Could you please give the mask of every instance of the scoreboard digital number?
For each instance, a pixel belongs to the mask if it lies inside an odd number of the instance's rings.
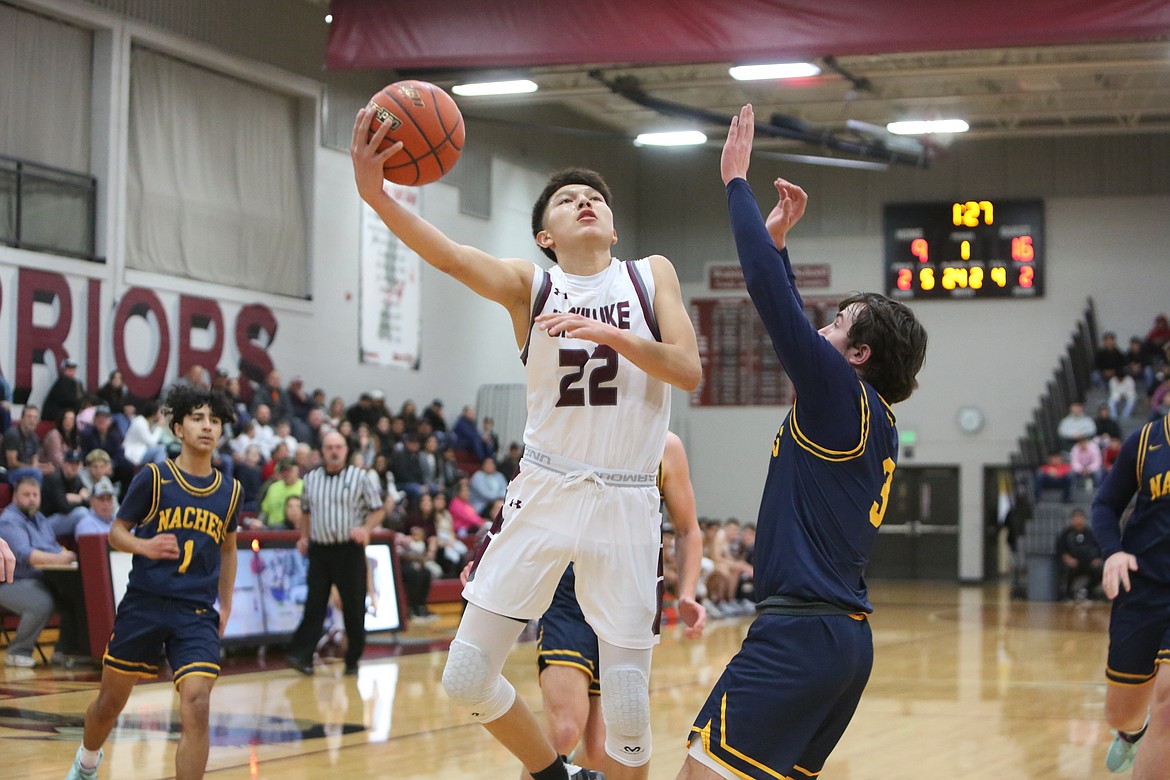
[[[1041,200],[1019,200],[1005,201],[972,200],[948,202],[886,205],[884,216],[886,287],[888,297],[903,300],[1006,298],[1037,298],[1043,296],[1044,276],[1044,208]]]

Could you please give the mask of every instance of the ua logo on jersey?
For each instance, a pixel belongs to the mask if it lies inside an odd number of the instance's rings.
[[[508,506],[513,508],[518,509],[522,508],[522,500],[517,498],[513,498],[508,502]]]

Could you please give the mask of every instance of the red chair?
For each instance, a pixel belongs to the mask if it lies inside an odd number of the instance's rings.
[[[6,481],[0,481],[0,509],[5,507],[12,501],[12,488],[10,484]]]

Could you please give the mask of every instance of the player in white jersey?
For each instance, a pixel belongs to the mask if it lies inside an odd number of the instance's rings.
[[[594,171],[568,170],[552,176],[532,211],[536,244],[557,266],[547,273],[528,260],[499,258],[453,241],[424,220],[400,207],[383,189],[383,164],[402,149],[399,143],[377,153],[389,122],[370,135],[372,112],[362,108],[355,122],[351,151],[358,191],[395,235],[427,262],[507,309],[528,375],[528,424],[520,476],[509,486],[500,533],[486,548],[465,593],[469,603],[451,647],[443,678],[444,689],[518,758],[536,780],[646,778],[650,753],[648,682],[656,612],[659,518],[655,471],[664,446],[671,385],[694,391],[702,376],[696,341],[672,264],[659,254],[630,264],[614,260],[609,251],[617,241],[607,184]],[[562,763],[527,706],[501,674],[507,655],[528,620],[542,615],[568,562],[576,565],[578,599],[599,640],[607,760],[605,776]]]

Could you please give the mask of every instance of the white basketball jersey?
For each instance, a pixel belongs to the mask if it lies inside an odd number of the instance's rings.
[[[551,335],[532,325],[521,357],[527,372],[527,422],[524,437],[525,445],[591,466],[653,473],[661,462],[670,412],[670,385],[652,377],[612,349],[586,340]],[[643,338],[661,341],[653,309],[655,284],[649,260],[625,261],[614,259],[602,273],[587,277],[567,275],[559,266],[535,272],[531,294],[533,318],[542,313],[570,311],[613,325]]]

